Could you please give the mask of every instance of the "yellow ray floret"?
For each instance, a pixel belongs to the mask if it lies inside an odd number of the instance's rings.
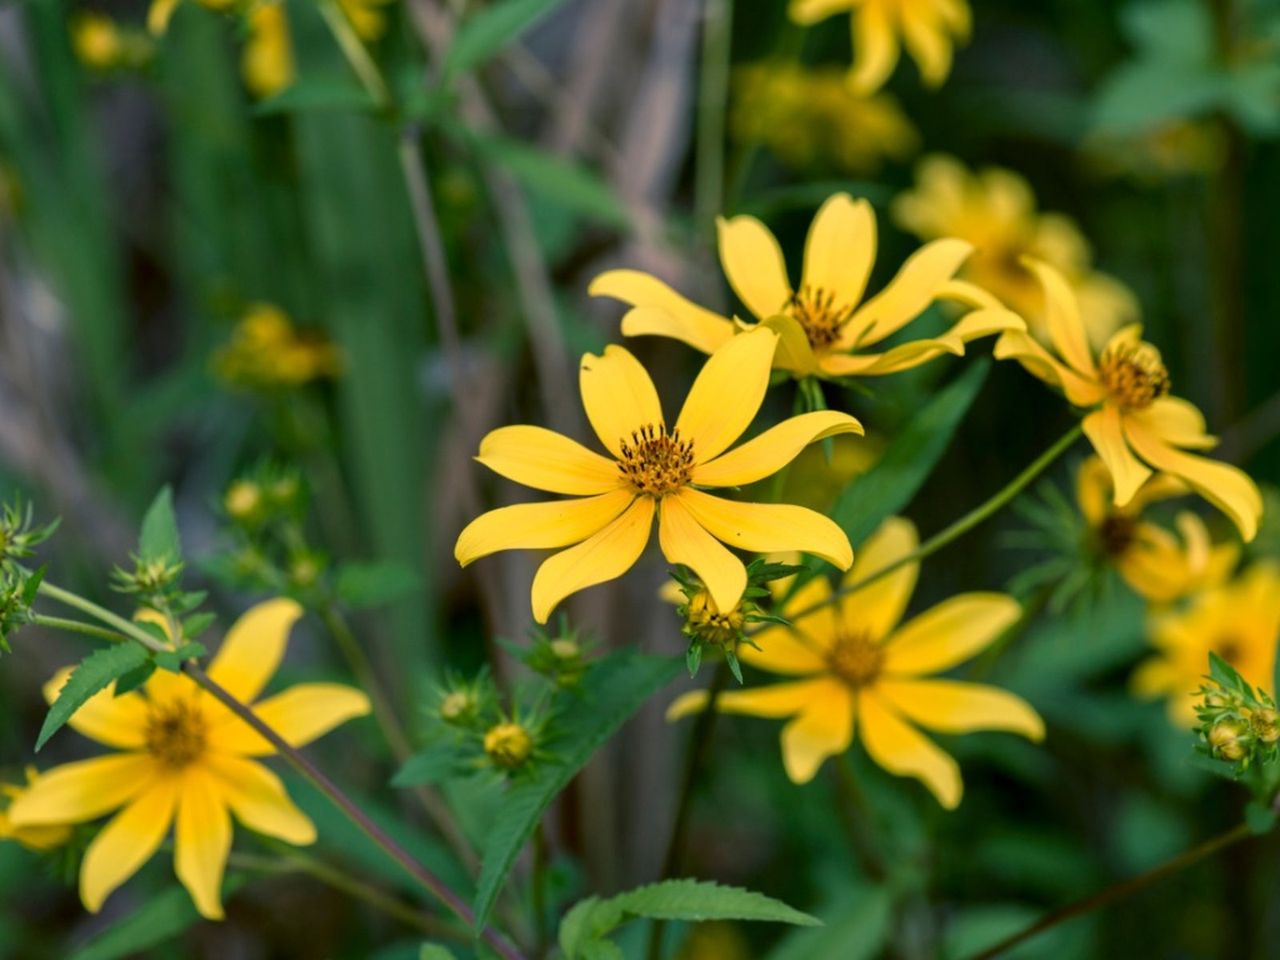
[[[471,522],[459,535],[454,554],[462,566],[489,554],[508,549],[562,549],[543,562],[533,580],[531,598],[535,619],[545,623],[553,608],[570,593],[620,576],[636,562],[647,543],[656,517],[660,547],[669,562],[689,565],[701,577],[721,610],[735,607],[746,585],[745,566],[727,547],[753,552],[801,550],[847,569],[853,560],[848,539],[835,523],[814,511],[786,504],[745,503],[716,497],[699,489],[745,485],[777,473],[809,443],[843,433],[863,433],[860,423],[844,413],[822,411],[793,417],[730,450],[754,418],[765,396],[778,335],[768,328],[727,340],[707,361],[691,389],[675,425],[668,429],[654,385],[640,363],[625,349],[610,345],[601,356],[585,355],[580,366],[580,389],[588,418],[608,456],[596,453],[568,438],[536,426],[511,426],[492,431],[481,443],[478,460],[506,478],[545,491],[571,495],[578,499],[521,504],[490,511]]]

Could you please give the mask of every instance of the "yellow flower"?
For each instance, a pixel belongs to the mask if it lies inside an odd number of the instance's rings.
[[[527,728],[517,722],[505,721],[492,727],[484,735],[483,746],[486,754],[495,765],[503,769],[512,770],[521,766],[528,760],[534,749],[533,739]]]
[[[849,74],[849,84],[860,95],[872,94],[886,82],[896,66],[902,44],[917,64],[925,84],[935,88],[944,82],[950,71],[953,48],[967,40],[971,30],[971,13],[966,0],[791,0],[789,14],[794,22],[806,27],[837,13],[849,12],[851,16],[854,62]]]
[[[147,27],[152,36],[161,36],[166,33],[173,14],[183,0],[152,0],[148,10],[147,21]],[[196,0],[199,4],[207,9],[215,12],[226,13],[240,5],[245,0]]]
[[[379,39],[386,30],[387,22],[386,14],[381,8],[389,4],[392,0],[339,0],[340,6],[361,39],[371,41]]]
[[[1090,457],[1082,464],[1077,475],[1077,499],[1096,550],[1134,590],[1153,603],[1166,604],[1226,580],[1238,562],[1240,550],[1234,543],[1213,544],[1202,519],[1187,510],[1179,513],[1175,521],[1180,537],[1140,516],[1149,504],[1189,492],[1185,484],[1173,477],[1159,472],[1146,481],[1123,508],[1113,503],[1113,486],[1109,470],[1098,457]]]
[[[853,560],[847,536],[827,517],[794,505],[736,502],[712,496],[698,488],[736,487],[774,474],[814,440],[863,429],[853,417],[830,410],[790,418],[726,453],[753,420],[766,394],[777,335],[769,329],[730,339],[708,359],[692,387],[674,427],[668,430],[654,385],[640,363],[625,349],[609,345],[602,356],[585,355],[580,366],[580,388],[588,419],[610,456],[604,457],[559,434],[536,426],[509,426],[491,432],[481,443],[478,461],[503,476],[543,491],[572,495],[575,499],[508,506],[481,515],[461,532],[454,553],[462,566],[499,550],[565,548],[540,564],[531,589],[534,619],[544,624],[555,605],[573,592],[621,576],[642,555],[656,514],[660,548],[669,562],[690,566],[703,581],[720,609],[733,609],[746,587],[745,565],[722,544],[758,553],[794,549],[817,555],[845,570]]]
[[[1135,693],[1146,698],[1168,697],[1168,713],[1174,722],[1187,728],[1197,725],[1196,705],[1198,693],[1209,670],[1209,653],[1216,653],[1249,683],[1264,690],[1272,688],[1277,642],[1280,638],[1280,567],[1269,561],[1256,563],[1234,580],[1199,594],[1186,610],[1157,612],[1150,619],[1147,633],[1157,653],[1138,667],[1131,681]]]
[[[833,68],[809,68],[790,62],[762,62],[738,68],[735,74],[731,129],[736,140],[749,143],[762,142],[786,164],[793,167],[832,166],[858,175],[877,171],[884,159],[904,159],[918,148],[919,136],[896,101],[887,94],[863,97],[850,92],[842,70]]]
[[[1247,542],[1255,536],[1262,509],[1261,493],[1251,479],[1236,467],[1187,453],[1185,449],[1206,450],[1216,445],[1217,439],[1205,433],[1204,417],[1192,403],[1169,395],[1170,379],[1157,348],[1141,340],[1141,325],[1130,325],[1115,333],[1097,358],[1089,344],[1075,296],[1060,273],[1042,262],[1028,261],[1045,288],[1047,322],[1052,353],[1025,332],[1007,331],[996,344],[996,357],[1017,359],[1029,372],[1063,391],[1071,404],[1089,411],[1083,419],[1084,432],[1112,475],[1115,506],[1125,507],[1156,469],[1181,480],[1228,515]]]
[[[33,851],[41,852],[57,848],[70,840],[71,828],[68,824],[60,823],[32,826],[18,826],[13,824],[6,810],[0,812],[0,840],[13,840]],[[38,781],[39,775],[35,767],[29,766],[25,769],[26,786],[8,784],[0,785],[0,793],[7,798],[10,805],[26,794],[31,787]]]
[[[814,376],[833,377],[884,375],[912,368],[944,354],[964,355],[966,342],[977,337],[1024,328],[1023,321],[980,289],[952,278],[973,248],[965,240],[945,239],[929,243],[910,258],[886,288],[863,302],[876,251],[876,223],[871,204],[840,192],[826,200],[808,232],[801,285],[797,291],[790,283],[780,245],[767,227],[754,217],[740,216],[719,223],[720,258],[730,283],[759,324],[746,324],[718,315],[691,302],[654,277],[635,270],[611,270],[594,279],[589,292],[625,301],[632,306],[621,322],[624,336],[649,334],[673,337],[709,354],[742,331],[761,325],[779,330],[781,340],[774,364],[798,377]],[[877,354],[865,351],[915,320],[928,306],[943,299],[975,308],[939,337],[905,342]]]
[[[114,20],[108,16],[92,12],[85,12],[77,15],[72,22],[71,38],[73,51],[80,62],[93,69],[106,70],[115,66],[120,62],[124,49],[119,30]]]
[[[203,917],[222,918],[220,886],[232,838],[231,815],[249,829],[295,844],[310,844],[316,836],[312,822],[293,805],[278,778],[254,758],[273,754],[271,744],[184,675],[157,670],[140,691],[115,695],[114,684],[85,703],[69,721],[77,732],[123,752],[64,765],[44,773],[7,811],[12,824],[23,828],[90,821],[119,810],[87,848],[80,875],[80,895],[87,909],[97,913],[107,896],[136,872],[158,848],[174,824],[175,871]],[[276,599],[254,606],[232,626],[207,673],[243,703],[254,703],[282,660],[291,627],[303,612],[292,600]],[[301,684],[253,704],[253,711],[292,745],[304,745],[351,718],[369,713],[369,699],[360,691],[334,683]],[[63,669],[44,687],[51,703],[71,672]]]
[[[292,84],[295,76],[295,67],[285,7],[282,2],[260,2],[247,13],[248,34],[241,60],[241,72],[246,88],[256,97],[265,98],[278,93]]]
[[[1028,257],[1044,261],[1063,273],[1077,294],[1091,344],[1100,347],[1117,328],[1140,319],[1137,302],[1130,291],[1114,277],[1092,270],[1090,248],[1074,222],[1064,215],[1038,212],[1034,194],[1024,178],[1007,169],[989,168],[973,174],[954,158],[932,155],[919,164],[916,188],[897,197],[891,210],[896,223],[923,240],[952,236],[969,241],[976,250],[961,272],[963,278],[984,289],[1025,319],[1031,331],[1043,341],[1047,338],[1040,287],[1023,262]]]
[[[766,671],[801,678],[792,682],[720,694],[718,710],[770,718],[790,718],[781,735],[784,766],[792,782],[807,783],[827,757],[843,753],[851,746],[855,730],[872,759],[890,773],[917,777],[948,810],[959,804],[963,785],[956,762],[913,725],[946,734],[1001,729],[1038,740],[1043,736],[1043,722],[1025,700],[990,686],[926,677],[952,667],[980,652],[1019,617],[1019,606],[1012,598],[992,592],[959,595],[899,625],[915,586],[919,563],[909,563],[853,594],[802,616],[802,612],[832,599],[832,588],[826,577],[815,577],[799,588],[780,613],[793,624],[770,627],[755,635],[759,650],[743,645],[738,652],[744,661]],[[918,543],[914,525],[902,518],[890,518],[867,542],[844,583],[860,580],[912,552]],[[669,720],[706,708],[706,691],[693,691],[677,699],[668,710]]]
[[[341,369],[341,356],[336,347],[318,333],[297,330],[283,310],[271,304],[259,303],[250,306],[233,332],[230,342],[218,351],[214,358],[215,371],[228,382],[258,388],[298,386],[313,380],[336,375]]]

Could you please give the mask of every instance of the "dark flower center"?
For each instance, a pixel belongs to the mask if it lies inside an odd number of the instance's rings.
[[[148,716],[145,736],[146,748],[155,758],[165,765],[179,769],[189,764],[204,752],[207,742],[207,731],[202,713],[195,707],[184,700],[179,699],[161,706],[153,706]]]
[[[664,426],[647,424],[621,439],[621,456],[618,462],[623,479],[639,493],[660,497],[675,492],[690,481],[694,464],[692,441],[681,438],[677,429],[668,434]]]

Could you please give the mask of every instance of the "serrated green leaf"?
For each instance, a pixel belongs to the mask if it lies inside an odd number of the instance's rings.
[[[439,743],[409,758],[393,778],[391,784],[396,787],[409,787],[436,784],[448,778],[455,770],[459,757],[458,748],[452,743]]]
[[[143,519],[139,540],[139,555],[145,561],[161,560],[178,561],[182,558],[181,547],[170,487],[165,486],[154,499]]]
[[[586,957],[589,946],[616,927],[622,919],[621,910],[598,897],[593,896],[580,901],[567,911],[561,922],[558,934],[558,941],[566,960],[578,960]]]
[[[822,927],[793,931],[768,956],[768,960],[826,960],[837,957],[841,960],[872,960],[880,955],[885,942],[892,929],[892,898],[885,887],[856,887],[822,910],[820,914],[826,925]]]
[[[156,669],[156,665],[153,661],[149,660],[139,667],[129,671],[118,678],[114,691],[115,696],[121,696],[138,688],[148,680]]]
[[[216,615],[208,612],[200,612],[188,617],[182,621],[183,634],[185,638],[193,640],[203,634],[216,620]]]
[[[468,17],[461,23],[445,58],[444,71],[446,78],[451,78],[462,72],[475,69],[561,4],[564,0],[499,0]]]
[[[716,883],[685,878],[663,881],[638,888],[607,900],[627,914],[643,918],[697,922],[712,920],[735,920],[785,923],[800,926],[822,926],[821,921],[780,901],[756,892],[736,887],[722,886]]]
[[[36,741],[35,750],[39,751],[51,736],[61,728],[88,699],[105,688],[113,681],[146,664],[149,659],[147,650],[136,643],[128,642],[97,650],[84,659],[72,672],[49,711]]]
[[[565,735],[553,739],[547,746],[557,760],[536,767],[528,778],[515,783],[502,804],[500,817],[491,830],[484,852],[474,905],[477,929],[483,928],[514,861],[551,801],[572,779],[596,751],[651,696],[671,681],[683,666],[683,657],[653,657],[622,651],[596,662],[584,677],[580,696],[557,719],[557,726]]]
[[[336,594],[341,603],[351,609],[364,609],[388,604],[418,592],[422,589],[422,578],[416,571],[404,564],[391,561],[366,563],[345,563],[339,567],[335,587]]]
[[[931,473],[979,392],[990,369],[990,361],[983,359],[974,363],[958,377],[935,395],[907,424],[872,469],[851,481],[837,500],[832,515],[856,547],[879,526],[885,518],[904,509]]]

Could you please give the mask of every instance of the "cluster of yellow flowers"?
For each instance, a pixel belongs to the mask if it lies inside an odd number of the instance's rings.
[[[215,372],[229,383],[253,388],[294,387],[316,380],[335,376],[342,371],[341,355],[336,346],[317,332],[297,330],[283,310],[271,304],[257,303],[248,308],[234,330],[230,341],[215,354],[213,361]]]

